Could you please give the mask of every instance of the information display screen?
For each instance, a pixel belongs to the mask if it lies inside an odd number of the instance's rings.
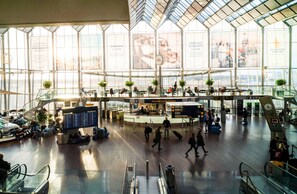
[[[63,113],[63,129],[65,130],[82,128],[89,127],[98,126],[98,108],[96,107],[76,107],[74,108],[68,108],[62,109]]]
[[[179,103],[178,102],[174,103],[167,103],[167,107],[169,114],[171,111],[171,117],[174,118],[198,118],[200,114],[200,113],[204,111],[204,107],[203,105],[198,103],[192,102],[187,103],[183,102]]]

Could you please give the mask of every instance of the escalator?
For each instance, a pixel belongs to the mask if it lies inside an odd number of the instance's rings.
[[[30,194],[44,194],[48,193],[49,183],[48,178],[49,180],[50,172],[50,166],[46,165],[39,170],[38,172],[34,173],[28,173],[27,170],[27,166],[24,164],[17,164],[12,167],[11,166],[11,170],[7,172],[7,179],[5,184],[0,189],[0,193],[11,194],[15,193]],[[1,171],[5,171],[6,170],[0,169]]]
[[[166,194],[176,194],[177,190],[175,181],[174,168],[170,165],[169,164],[166,168],[165,174],[160,163],[159,166],[159,171],[156,175],[156,173],[149,173],[149,169],[148,162],[147,160],[146,167],[146,172],[137,171],[136,168],[136,163],[130,165],[126,164],[123,183],[122,194],[139,194],[143,193]],[[168,169],[169,166],[171,166],[171,169]]]
[[[286,163],[275,161],[270,161],[265,164],[264,169],[266,177],[285,188],[289,190],[293,193],[297,193],[297,168],[294,167]]]
[[[245,193],[252,194],[292,194],[296,193],[292,191],[288,188],[283,186],[284,185],[279,184],[272,179],[268,177],[254,169],[249,165],[247,163],[241,162],[239,166],[239,170],[241,178],[240,185],[241,190]]]

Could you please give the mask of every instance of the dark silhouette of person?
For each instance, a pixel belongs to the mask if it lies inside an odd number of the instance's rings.
[[[8,171],[10,170],[10,163],[9,163],[3,159],[4,157],[2,153],[0,153],[0,189],[2,186],[2,191],[5,191],[6,190],[6,186],[7,172]]]
[[[172,93],[176,92],[177,88],[177,82],[175,81],[173,88]]]
[[[202,130],[199,130],[196,137],[196,142],[197,144],[195,152],[198,154],[199,154],[198,149],[199,146],[201,146],[204,152],[205,155],[206,153],[207,155],[208,151],[206,151],[204,147],[205,145],[204,140],[202,134],[201,135]]]
[[[149,140],[149,135],[152,131],[152,129],[149,125],[148,127],[148,123],[146,122],[145,121],[145,126],[144,133],[146,141],[147,143]]]
[[[159,146],[161,146],[161,133],[160,129],[161,131],[161,126],[160,126],[156,129],[154,143],[152,146],[153,149],[158,143],[158,150],[159,150],[163,149]]]
[[[275,154],[278,148],[279,137],[274,137],[270,142],[270,146],[269,150],[270,156],[270,161],[275,160]]]
[[[249,123],[247,121],[248,113],[246,109],[247,108],[244,108],[242,113],[243,117],[243,125],[247,125]]]
[[[166,116],[164,122],[163,120],[164,132],[164,139],[169,139],[169,129],[171,128],[171,124],[167,117]]]
[[[196,146],[195,133],[192,133],[192,136],[189,138],[188,143],[189,145],[190,143],[190,147],[185,154],[186,156],[187,158],[188,156],[188,154],[193,148],[195,152],[195,157],[199,157],[199,155],[197,153]]]

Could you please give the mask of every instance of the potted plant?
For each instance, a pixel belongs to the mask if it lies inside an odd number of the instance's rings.
[[[106,90],[107,82],[105,80],[101,80],[103,81],[98,82],[98,84],[101,88],[102,87],[103,90],[102,95],[107,96]]]
[[[48,118],[48,114],[47,110],[43,108],[44,109],[40,109],[36,111],[36,117],[37,121],[41,124],[45,124]]]
[[[284,79],[277,79],[275,82],[276,85],[278,86],[282,86],[286,84],[286,80]]]
[[[214,92],[214,88],[212,86],[214,82],[214,80],[212,79],[207,79],[206,82],[205,82],[209,89],[208,92],[209,90],[209,94],[213,94]]]
[[[149,93],[156,93],[158,84],[159,84],[157,79],[155,79],[151,82],[153,86],[155,86],[154,91],[151,86],[151,89],[149,86],[150,90],[149,88]]]
[[[98,84],[99,86],[103,88],[107,86],[107,82],[104,80],[102,82],[101,80]]]
[[[213,85],[214,81],[213,79],[207,79],[206,81],[206,85],[211,86]]]
[[[186,85],[186,81],[182,80],[180,80],[179,83],[180,87],[181,85],[183,96],[185,96],[184,86]]]
[[[132,89],[131,88],[134,84],[134,82],[129,80],[128,79],[125,83],[126,86],[130,88],[129,93],[129,97],[132,97]]]
[[[158,80],[154,79],[156,80],[153,80],[152,83],[151,81],[152,85],[157,86],[158,84]]]
[[[277,96],[284,96],[284,90],[283,86],[286,84],[286,80],[284,79],[277,79],[275,82],[275,83],[277,86],[276,92]]]
[[[49,89],[51,87],[52,83],[51,81],[47,80],[43,82],[43,86],[45,89]]]

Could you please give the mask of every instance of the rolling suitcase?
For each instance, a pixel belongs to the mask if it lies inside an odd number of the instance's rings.
[[[182,135],[176,131],[174,130],[172,130],[172,131],[179,140],[179,142],[182,138]]]

